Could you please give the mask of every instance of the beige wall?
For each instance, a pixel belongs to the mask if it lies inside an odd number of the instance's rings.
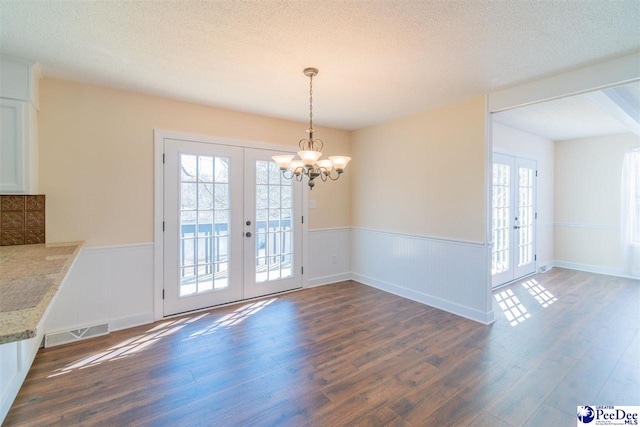
[[[153,241],[153,189],[154,175],[153,152],[153,130],[157,129],[293,146],[305,136],[306,124],[215,108],[146,95],[47,78],[40,81],[39,148],[39,191],[47,196],[47,242],[85,240],[89,246],[130,244]],[[350,205],[350,166],[339,182],[319,183],[309,196],[317,201],[317,208],[309,210],[309,228],[314,229],[349,226]],[[350,153],[350,132],[316,126],[317,136],[325,142],[325,155]]]
[[[640,137],[630,133],[599,137],[559,141],[555,142],[555,240],[554,251],[556,260],[606,268],[617,269],[622,268],[620,233],[621,175],[623,156],[627,149],[640,146]]]
[[[352,211],[351,222],[353,226],[365,228],[428,236],[484,242],[486,229],[485,184],[485,144],[486,126],[485,97],[479,97],[355,131],[352,138]]]

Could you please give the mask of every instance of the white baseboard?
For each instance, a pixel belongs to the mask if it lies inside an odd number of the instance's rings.
[[[154,322],[154,317],[153,312],[149,312],[140,314],[113,319],[109,321],[109,325],[110,331],[116,331],[130,328],[143,325],[150,324]]]
[[[631,276],[624,274],[622,269],[618,269],[614,268],[598,266],[564,261],[555,260],[552,264],[553,267],[557,267],[586,272],[606,275],[618,277],[638,280],[640,278]]]
[[[353,280],[378,289],[437,308],[462,317],[487,325],[493,323],[495,319],[493,310],[486,313],[445,300],[396,285],[391,284],[358,274],[353,274]]]
[[[345,273],[336,274],[320,277],[313,278],[309,279],[307,288],[315,287],[330,284],[344,281],[353,279],[353,274],[349,272]]]

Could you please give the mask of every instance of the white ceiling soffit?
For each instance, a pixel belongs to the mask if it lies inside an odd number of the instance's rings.
[[[347,129],[356,129],[547,76],[636,52],[640,49],[640,4],[637,0],[527,1],[409,0],[403,1],[369,0],[284,1],[280,0],[156,1],[20,1],[0,0],[0,53],[40,62],[44,76],[102,85],[276,117],[305,121],[307,116],[308,81],[301,70],[309,65],[320,69],[315,85],[314,109],[317,124]]]
[[[493,114],[493,118],[496,122],[555,141],[569,139],[582,138],[628,132],[632,132],[640,135],[640,81],[629,84],[600,91],[563,98],[505,111]]]

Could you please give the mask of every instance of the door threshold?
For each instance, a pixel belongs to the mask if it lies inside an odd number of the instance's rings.
[[[534,275],[538,274],[538,273],[534,271],[534,272],[528,274],[504,283],[502,284],[497,285],[494,287],[492,287],[492,291],[496,290],[515,283],[521,280],[525,279]]]

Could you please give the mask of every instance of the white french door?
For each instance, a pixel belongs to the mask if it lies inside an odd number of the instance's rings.
[[[244,298],[251,298],[301,287],[302,245],[302,183],[292,179],[286,179],[271,157],[280,153],[256,149],[245,149],[245,199],[244,208],[248,219],[245,223],[245,237]]]
[[[271,156],[278,153],[273,151],[199,142],[164,139],[164,300],[163,315],[170,315],[301,287],[302,241],[302,187],[300,183],[282,178],[281,173]]]
[[[536,226],[536,161],[495,153],[493,157],[492,197],[492,238],[493,242],[491,270],[493,288],[535,272],[536,258],[535,250]]]

